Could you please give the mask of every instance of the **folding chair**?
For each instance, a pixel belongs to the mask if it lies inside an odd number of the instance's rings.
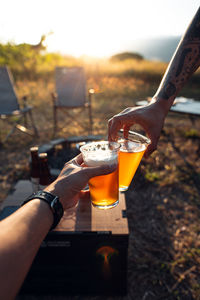
[[[56,93],[52,93],[53,103],[54,130],[53,135],[55,136],[57,130],[58,116],[58,109],[61,109],[67,114],[69,122],[73,122],[80,125],[79,119],[80,117],[80,113],[76,119],[75,115],[70,112],[73,112],[79,108],[80,112],[86,109],[88,111],[89,127],[83,121],[82,127],[89,131],[89,134],[92,135],[92,128],[93,124],[92,117],[92,109],[91,102],[92,94],[94,94],[94,89],[89,89],[87,98],[86,91],[86,81],[84,69],[81,67],[74,67],[70,68],[66,67],[57,67],[55,70],[55,77]],[[67,124],[65,122],[65,127]]]
[[[11,130],[9,132],[5,138],[2,142],[6,142],[12,133],[17,129],[23,132],[33,136],[38,136],[38,132],[33,120],[32,111],[32,107],[26,105],[26,97],[27,96],[23,97],[24,103],[24,107],[20,108],[16,92],[15,91],[13,78],[11,73],[8,67],[0,67],[0,119],[6,122],[12,126]],[[27,115],[29,116],[32,126],[33,131],[25,127],[27,125]],[[22,119],[24,119],[24,127],[23,125],[20,124]]]

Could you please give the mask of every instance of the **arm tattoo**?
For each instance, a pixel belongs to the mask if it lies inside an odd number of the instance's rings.
[[[182,70],[182,67],[184,64],[185,59],[188,53],[192,51],[190,48],[186,48],[188,49],[184,49],[182,53],[181,52],[180,61],[178,64],[176,73],[176,77],[179,76]]]
[[[167,100],[171,97],[174,99],[180,90],[184,85],[193,73],[196,71],[200,64],[200,7],[197,12],[187,30],[185,34],[181,40],[171,61],[167,69],[157,92],[156,95],[157,96]]]
[[[162,94],[161,93],[159,95],[161,96],[162,95],[162,97],[162,98],[167,99],[175,94],[176,90],[176,89],[175,85],[171,82],[167,82],[165,87],[162,92]]]

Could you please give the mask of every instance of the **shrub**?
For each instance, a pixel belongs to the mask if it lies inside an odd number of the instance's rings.
[[[142,60],[144,59],[143,56],[137,53],[131,52],[122,52],[124,53],[120,53],[112,56],[110,59],[111,62],[115,62],[133,59],[136,60]]]

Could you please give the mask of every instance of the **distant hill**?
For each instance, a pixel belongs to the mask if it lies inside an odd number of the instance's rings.
[[[144,59],[143,56],[139,55],[141,54],[130,52],[121,52],[123,53],[116,54],[112,56],[111,56],[110,60],[113,62],[123,61],[126,60],[131,59],[138,60],[142,60]]]
[[[140,54],[145,58],[151,60],[157,60],[165,62],[169,62],[181,38],[182,37],[163,37],[159,38],[143,39],[133,41],[127,45],[126,50],[139,53]]]

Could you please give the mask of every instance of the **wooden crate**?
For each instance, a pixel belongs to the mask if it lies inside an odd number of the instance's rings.
[[[126,294],[127,282],[127,263],[128,241],[129,233],[126,215],[126,207],[124,194],[120,193],[120,199],[119,203],[115,208],[107,210],[101,210],[93,207],[89,201],[81,201],[77,207],[66,211],[61,221],[55,229],[47,235],[40,248],[22,288],[21,293],[69,294],[73,293],[78,294]],[[5,218],[5,211],[10,209],[12,204],[16,205],[16,198],[13,197],[8,200],[9,206],[4,203],[4,209],[2,214]]]

